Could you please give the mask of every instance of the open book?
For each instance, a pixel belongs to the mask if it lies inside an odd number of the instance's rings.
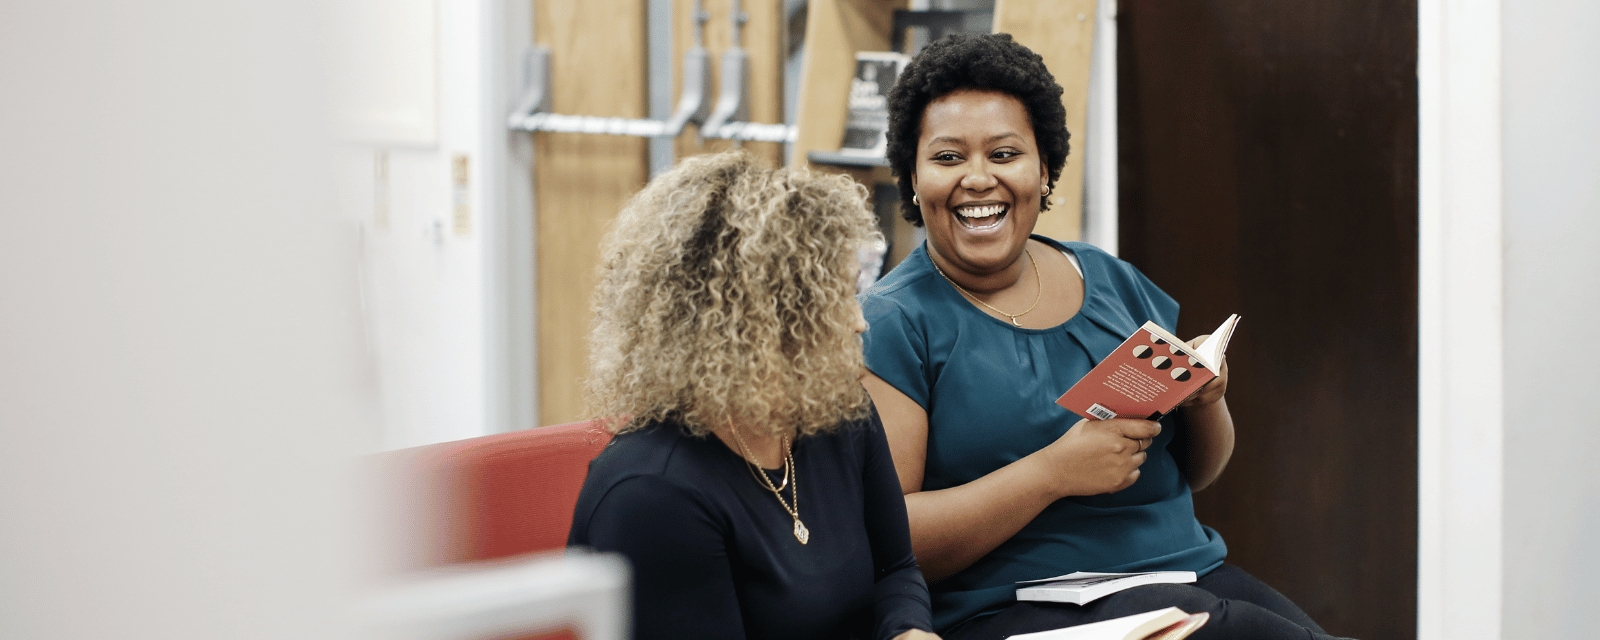
[[[1008,640],[1181,640],[1205,624],[1209,618],[1209,614],[1205,612],[1190,614],[1174,607],[1131,616],[1060,629],[1010,636]]]
[[[1155,420],[1165,415],[1217,375],[1228,343],[1239,319],[1237,314],[1229,316],[1199,347],[1192,347],[1152,322],[1147,322],[1056,401],[1061,406],[1087,419],[1136,418]]]
[[[1082,605],[1106,595],[1137,586],[1162,583],[1191,583],[1197,581],[1197,574],[1192,571],[1162,571],[1127,573],[1102,573],[1081,571],[1057,577],[1020,582],[1016,594],[1017,601],[1047,601],[1064,602]]]

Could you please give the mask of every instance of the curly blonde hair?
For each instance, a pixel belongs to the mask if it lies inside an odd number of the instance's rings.
[[[654,421],[673,420],[699,436],[738,422],[742,429],[798,437],[826,431],[843,421],[863,416],[869,401],[859,381],[864,368],[860,343],[853,329],[859,315],[854,296],[856,249],[879,236],[864,187],[843,176],[830,176],[799,169],[769,169],[744,152],[691,157],[650,182],[623,207],[602,247],[603,263],[594,295],[588,394],[598,415],[609,416],[608,429],[623,433]]]

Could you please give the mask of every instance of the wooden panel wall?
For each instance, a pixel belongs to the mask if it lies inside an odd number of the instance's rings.
[[[1073,134],[1072,147],[1067,164],[1050,197],[1051,209],[1040,217],[1036,225],[1036,232],[1059,240],[1070,241],[1081,239],[1084,196],[1086,111],[1097,0],[998,0],[995,7],[994,33],[1011,33],[1015,39],[1041,55],[1057,82],[1064,88],[1063,101],[1066,108],[1068,130]]]
[[[856,53],[860,51],[889,51],[893,10],[906,8],[906,0],[811,0],[807,19],[801,84],[797,116],[798,136],[789,161],[795,166],[806,166],[807,154],[811,150],[837,151],[845,125],[850,84],[854,74]],[[874,178],[871,170],[846,170],[834,167],[817,167],[824,170],[843,171],[869,185]]]
[[[540,421],[547,426],[586,418],[581,382],[586,369],[590,294],[593,288],[599,241],[621,204],[648,180],[645,139],[619,136],[539,133],[535,137],[535,189],[537,228],[537,277]],[[548,0],[535,3],[536,42],[551,49],[551,110],[564,114],[638,118],[647,117],[645,0]]]
[[[1207,332],[1232,311],[1244,316],[1229,352],[1232,375],[1228,397],[1237,427],[1237,448],[1229,468],[1214,487],[1195,495],[1200,520],[1218,529],[1229,544],[1230,559],[1291,597],[1333,634],[1375,640],[1415,637],[1417,421],[1417,160],[1416,5],[1412,1],[1228,0],[1124,0],[1120,17],[1119,64],[1122,185],[1121,253],[1183,304],[1180,334]]]

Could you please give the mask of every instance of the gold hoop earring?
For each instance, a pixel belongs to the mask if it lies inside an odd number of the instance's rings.
[[[920,206],[920,202],[917,194],[914,193],[912,199],[911,199],[914,206]]]
[[[1051,187],[1047,184],[1048,185],[1044,185],[1042,192],[1042,196],[1046,196],[1046,197],[1050,195],[1052,191]]]

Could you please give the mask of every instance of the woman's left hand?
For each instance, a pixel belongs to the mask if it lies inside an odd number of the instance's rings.
[[[895,636],[893,640],[941,640],[939,636],[931,632],[914,629],[912,629]]]
[[[1223,398],[1226,390],[1229,376],[1227,360],[1224,355],[1220,371],[1215,378],[1208,382],[1178,406],[1185,407],[1198,406],[1214,404]],[[1188,342],[1189,346],[1196,348],[1210,335],[1202,335]]]

